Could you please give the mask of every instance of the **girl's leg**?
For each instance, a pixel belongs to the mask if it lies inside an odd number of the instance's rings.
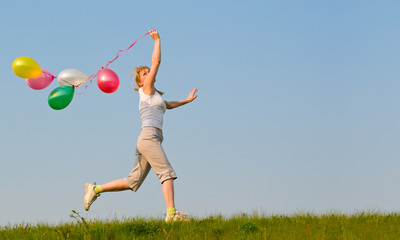
[[[173,180],[177,178],[177,177],[171,165],[168,160],[164,151],[161,145],[163,138],[161,134],[157,129],[153,128],[143,128],[138,140],[137,146],[138,150],[147,160],[151,167],[154,171],[162,184],[162,189],[166,205],[167,211],[167,216],[166,221],[173,220],[178,218],[182,218],[180,211],[176,211],[175,207],[174,196],[174,184]]]
[[[100,188],[98,193],[100,192],[121,191],[128,190],[137,191],[137,190],[141,185],[148,174],[151,168],[150,164],[148,162],[145,157],[144,157],[139,153],[137,149],[136,150],[136,154],[134,167],[132,171],[126,179],[119,179],[97,186],[95,186]],[[131,186],[127,185],[130,184]]]
[[[165,180],[162,184],[162,188],[166,204],[167,211],[167,215],[165,219],[166,222],[173,221],[187,220],[187,218],[188,214],[184,212],[176,210],[175,208],[174,197],[174,186],[173,179],[167,179],[169,180]]]
[[[175,206],[174,199],[174,186],[173,179],[168,179],[162,183],[162,189],[165,200],[166,205],[167,209],[176,207]]]
[[[86,183],[85,185],[84,206],[85,210],[88,211],[93,202],[99,197],[101,192],[114,191],[121,191],[126,190],[131,188],[125,183],[124,179],[120,179],[101,185],[99,185],[95,186],[94,184]]]
[[[102,192],[118,191],[122,191],[130,189],[133,191],[137,191],[137,190],[143,182],[149,172],[151,166],[138,150],[136,149],[135,163],[133,169],[127,178],[123,179],[119,179],[100,185],[96,185],[88,183],[85,184],[85,188],[84,205],[85,210],[88,211],[92,203],[99,197]]]
[[[99,186],[101,190],[101,192],[118,191],[122,191],[130,189],[130,188],[123,179],[119,179],[112,181],[108,183],[100,185]]]

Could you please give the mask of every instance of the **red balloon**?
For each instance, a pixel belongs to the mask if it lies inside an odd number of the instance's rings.
[[[118,89],[119,85],[119,79],[116,73],[113,71],[107,68],[103,68],[98,72],[97,79],[97,83],[100,90],[106,93],[112,93],[116,91]]]

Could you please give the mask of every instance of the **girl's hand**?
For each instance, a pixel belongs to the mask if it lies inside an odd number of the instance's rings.
[[[189,103],[193,101],[193,100],[197,98],[197,97],[196,93],[198,89],[196,88],[192,90],[189,94],[188,98],[185,100]]]
[[[150,33],[150,34],[154,41],[155,40],[160,40],[160,37],[157,31],[156,30],[152,30],[148,32]]]
[[[181,106],[191,102],[195,99],[197,98],[197,97],[196,93],[198,89],[193,89],[189,94],[188,98],[184,100],[176,101],[164,101],[167,109],[173,109]]]

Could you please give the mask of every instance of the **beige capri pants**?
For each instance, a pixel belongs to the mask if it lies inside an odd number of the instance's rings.
[[[125,177],[124,180],[129,187],[130,187],[132,191],[136,192],[141,185],[148,174],[151,168],[153,169],[162,184],[166,180],[172,179],[176,179],[177,177],[171,165],[168,160],[164,151],[161,145],[163,139],[163,135],[154,127],[143,127],[140,134],[138,138],[136,149],[135,157],[135,161],[133,169],[126,179]]]

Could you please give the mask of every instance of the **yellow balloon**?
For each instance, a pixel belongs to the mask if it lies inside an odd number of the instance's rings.
[[[26,79],[33,78],[38,76],[42,73],[42,69],[41,68],[37,62],[31,58],[23,56],[16,59],[15,60],[12,65],[13,70],[16,75],[22,78]]]

